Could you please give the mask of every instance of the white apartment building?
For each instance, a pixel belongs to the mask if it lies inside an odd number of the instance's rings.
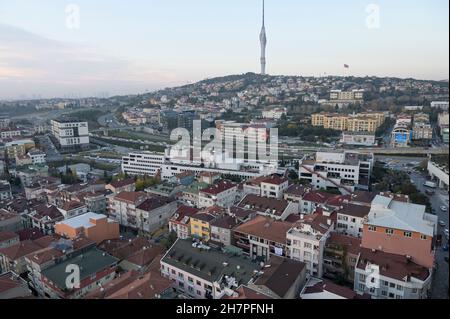
[[[267,178],[263,181],[261,183],[261,196],[271,198],[282,199],[285,191],[288,189],[289,185],[289,181],[287,178],[276,176],[278,175],[272,175]]]
[[[16,137],[18,137],[22,135],[22,132],[19,130],[11,130],[5,129],[7,130],[2,130],[0,133],[0,138],[3,139],[10,139]]]
[[[204,208],[214,206],[218,206],[222,207],[227,208],[231,207],[237,200],[237,185],[231,182],[222,180],[217,183],[199,191],[199,208]]]
[[[274,109],[262,111],[262,117],[266,119],[279,120],[283,115],[287,115],[287,109],[285,108],[274,108]]]
[[[431,107],[434,108],[438,108],[444,110],[448,110],[449,108],[449,102],[447,101],[435,101],[431,102]]]
[[[46,162],[46,153],[36,149],[33,149],[28,152],[28,156],[32,161],[33,165],[38,165],[45,164]]]
[[[188,172],[192,172],[197,176],[201,173],[205,172],[210,173],[216,173],[222,175],[233,177],[237,177],[245,179],[253,178],[264,175],[266,171],[248,170],[243,169],[241,170],[226,169],[220,168],[206,168],[199,165],[187,165],[166,163],[161,166],[161,176],[163,180],[169,180],[175,176],[181,173]],[[268,169],[267,172],[274,172]]]
[[[321,278],[323,273],[323,256],[325,244],[328,237],[334,226],[333,222],[326,216],[315,216],[314,219],[305,219],[297,226],[289,230],[286,235],[287,243],[287,247],[291,259],[303,262],[306,264],[306,273],[312,276]]]
[[[250,194],[271,198],[282,199],[285,191],[289,188],[289,182],[287,178],[279,176],[275,174],[274,175],[258,177],[254,179],[246,181],[243,186],[243,191],[245,195]]]
[[[129,155],[122,158],[122,172],[132,176],[141,175],[155,176],[164,164],[165,160],[165,156],[162,154],[147,152],[140,152],[138,153],[129,153]]]
[[[416,264],[403,255],[398,255],[362,248],[355,268],[354,287],[354,291],[359,294],[369,294],[372,299],[427,299],[430,288],[431,290],[432,276],[431,271],[427,268]]]
[[[56,139],[58,143],[61,148],[74,148],[81,147],[83,148],[89,146],[89,133],[88,124],[86,121],[68,120],[51,120],[52,134]]]
[[[331,90],[330,93],[330,101],[348,101],[350,102],[363,100],[364,98],[364,90],[355,90],[349,91],[335,90]]]
[[[340,208],[337,212],[337,223],[336,228],[337,232],[350,236],[361,238],[363,233],[364,223],[365,219],[368,215],[370,211],[370,207],[366,206],[349,203],[342,206]]]
[[[355,189],[369,190],[370,178],[374,163],[374,158],[373,154],[365,154],[349,151],[342,152],[317,152],[315,158],[311,160],[301,160],[299,172],[300,179],[308,180],[315,189],[338,189],[341,193],[346,194],[352,193]]]
[[[136,211],[138,206],[144,202],[149,196],[142,192],[123,192],[117,195],[109,197],[108,202],[108,213],[109,217],[113,219],[123,226],[130,227],[136,227],[138,219]]]

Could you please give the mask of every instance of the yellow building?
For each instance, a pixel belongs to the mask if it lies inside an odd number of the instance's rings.
[[[330,129],[343,131],[354,132],[375,132],[379,126],[383,124],[385,120],[385,113],[363,113],[352,115],[346,115],[334,113],[321,113],[317,114],[312,114],[312,126],[321,126],[326,129]]]
[[[201,239],[206,242],[210,241],[211,235],[211,227],[210,222],[211,222],[216,218],[212,215],[207,213],[202,213],[191,216],[190,221],[191,233],[192,237],[196,238]]]
[[[356,118],[352,118],[348,119],[347,124],[347,130],[350,132],[375,132],[379,126],[379,121],[375,118],[362,117],[358,117]]]
[[[6,151],[8,158],[13,159],[17,157],[22,157],[26,155],[29,150],[35,147],[35,144],[33,140],[30,140],[27,139],[23,140],[16,140],[5,144]]]

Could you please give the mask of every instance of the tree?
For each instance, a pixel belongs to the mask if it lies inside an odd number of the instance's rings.
[[[161,242],[162,246],[166,248],[167,250],[171,248],[177,239],[177,233],[173,231],[171,231],[168,236],[168,237],[161,240]]]

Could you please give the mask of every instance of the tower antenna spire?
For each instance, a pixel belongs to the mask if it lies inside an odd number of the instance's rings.
[[[267,41],[265,29],[265,0],[263,0],[262,3],[262,27],[260,35],[261,52],[261,56],[260,60],[261,64],[261,74],[264,75],[266,74],[266,49]]]
[[[262,11],[263,9],[262,16],[262,24],[264,28],[265,24],[265,0],[263,0],[263,6]]]

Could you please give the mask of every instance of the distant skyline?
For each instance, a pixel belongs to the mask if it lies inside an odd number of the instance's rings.
[[[145,1],[97,0],[59,0],[0,0],[0,99],[30,98],[39,96],[43,98],[73,96],[93,96],[143,93],[161,88],[191,83],[211,77],[250,72],[259,73],[261,68],[260,51],[261,12],[262,0],[149,0]],[[368,0],[325,0],[313,1],[291,0],[265,0],[265,21],[268,43],[266,51],[267,59],[266,73],[272,75],[320,76],[326,75],[385,76],[434,80],[445,80],[449,78],[449,2],[445,0]],[[345,70],[344,64],[351,67]]]

